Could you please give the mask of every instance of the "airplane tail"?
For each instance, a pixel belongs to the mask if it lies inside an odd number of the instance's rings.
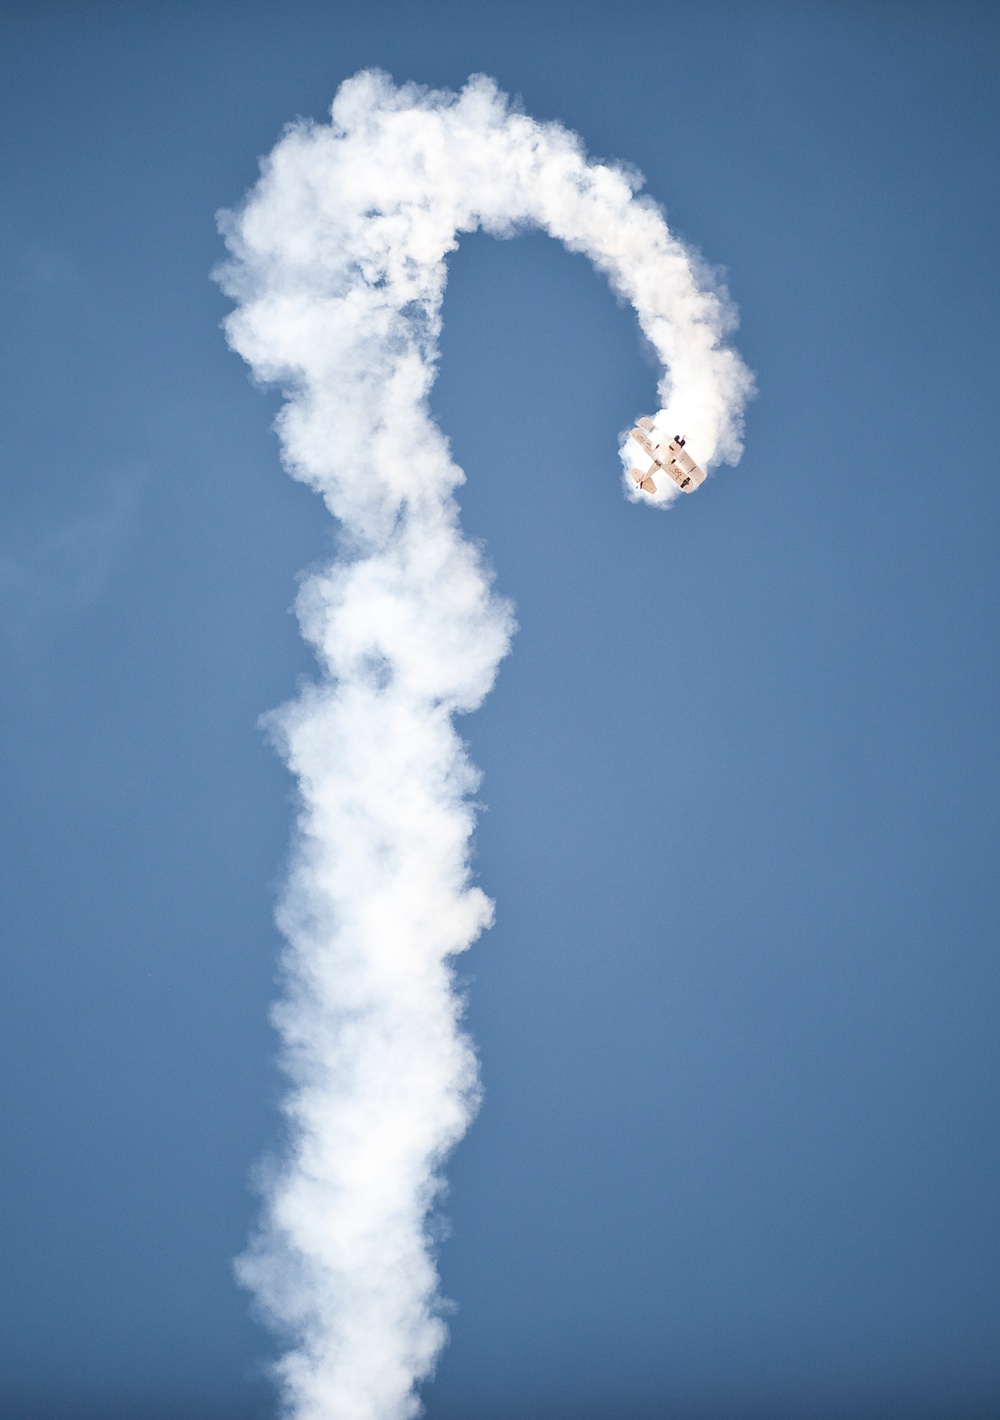
[[[652,494],[656,492],[656,486],[653,479],[648,472],[644,473],[632,467],[629,472],[641,490]]]

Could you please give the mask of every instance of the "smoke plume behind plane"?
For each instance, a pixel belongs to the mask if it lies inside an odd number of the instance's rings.
[[[463,1030],[451,963],[490,923],[493,905],[469,880],[475,774],[452,718],[481,704],[511,643],[512,610],[494,591],[478,550],[460,533],[454,490],[464,479],[429,411],[449,251],[478,227],[501,238],[535,226],[586,255],[630,304],[664,368],[656,424],[683,431],[700,465],[737,460],[749,372],[722,340],[732,320],[724,299],[699,285],[694,263],[631,173],[588,160],[576,135],[516,112],[491,80],[475,76],[458,95],[394,86],[385,75],[366,71],[341,85],[329,125],[297,123],[278,142],[243,208],[222,218],[231,258],[219,278],[236,303],[225,333],[257,377],[286,391],[278,426],[286,469],[320,493],[345,533],[342,558],[304,581],[297,605],[302,630],[319,657],[321,677],[269,720],[299,787],[299,823],[278,921],[287,940],[283,995],[274,1012],[288,1077],[286,1146],[267,1180],[262,1226],[238,1265],[240,1277],[290,1344],[279,1366],[288,1412],[299,1420],[404,1420],[420,1410],[415,1387],[431,1372],[445,1337],[427,1220],[441,1191],[441,1162],[469,1124],[479,1101],[476,1056]],[[677,491],[665,478],[653,502],[668,503]]]

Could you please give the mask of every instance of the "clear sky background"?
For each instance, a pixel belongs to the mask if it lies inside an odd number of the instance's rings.
[[[450,1164],[452,1234],[440,1253],[453,1339],[425,1396],[432,1420],[752,1420],[784,1416],[982,1419],[1000,1414],[997,658],[997,259],[1000,13],[992,4],[737,4],[46,3],[0,4],[0,1138],[0,1418],[15,1420],[249,1420],[274,1410],[262,1367],[274,1349],[230,1275],[255,1213],[248,1173],[276,1134],[279,1085],[266,1015],[280,942],[270,919],[292,812],[290,780],[255,724],[312,670],[289,610],[297,572],[331,553],[332,526],[318,499],[281,473],[271,424],[278,397],[255,390],[217,328],[228,305],[208,277],[222,253],[213,213],[239,200],[288,119],[324,115],[338,83],[364,65],[449,88],[478,70],[581,133],[591,153],[637,164],[679,234],[724,266],[743,317],[737,344],[758,378],[743,462],[661,516],[624,502],[617,434],[656,400],[634,323],[583,259],[540,237],[467,240],[452,262],[435,411],[470,479],[460,494],[466,528],[484,542],[522,626],[495,693],[462,727],[485,774],[476,871],[497,904],[497,925],[462,962],[487,1091],[482,1114]]]

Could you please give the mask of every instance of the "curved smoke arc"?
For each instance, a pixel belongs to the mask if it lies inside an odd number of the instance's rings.
[[[536,226],[586,255],[632,307],[664,366],[657,423],[682,427],[700,464],[737,460],[750,375],[723,339],[733,320],[723,298],[698,284],[692,257],[671,234],[657,205],[636,193],[636,175],[588,159],[576,135],[513,110],[491,79],[475,76],[458,95],[402,86],[368,70],[341,85],[328,126],[301,122],[285,131],[242,208],[220,219],[231,258],[218,277],[236,307],[224,325],[228,340],[260,381],[280,384],[287,398],[277,422],[286,469],[320,493],[344,530],[346,553],[304,582],[296,605],[303,633],[316,649],[322,677],[269,718],[301,795],[296,838],[277,920],[286,939],[283,996],[274,1009],[287,1075],[288,1144],[267,1185],[261,1227],[238,1264],[238,1275],[291,1344],[278,1366],[287,1412],[300,1420],[406,1420],[421,1409],[415,1387],[430,1374],[446,1337],[428,1227],[444,1157],[467,1128],[478,1103],[477,1058],[463,1031],[450,961],[490,924],[493,904],[469,880],[475,774],[452,720],[482,703],[510,646],[511,607],[495,594],[478,550],[461,535],[453,492],[464,479],[429,411],[448,255],[462,233],[480,228],[502,238]]]

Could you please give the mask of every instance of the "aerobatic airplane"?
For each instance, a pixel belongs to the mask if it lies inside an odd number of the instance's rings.
[[[669,440],[649,418],[641,418],[629,436],[653,461],[653,466],[644,472],[633,467],[630,471],[631,476],[642,491],[653,494],[657,491],[653,475],[662,472],[671,478],[681,490],[690,493],[704,482],[706,474],[684,449],[685,439],[679,435]]]

